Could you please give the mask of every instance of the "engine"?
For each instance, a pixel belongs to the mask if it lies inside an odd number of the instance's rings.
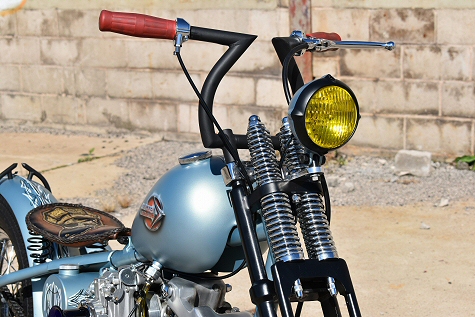
[[[153,264],[150,266],[138,266],[132,265],[115,270],[111,269],[104,269],[98,278],[96,273],[80,273],[77,266],[73,267],[62,268],[59,273],[49,276],[45,283],[43,307],[44,316],[57,317],[81,316],[88,317],[123,317],[132,316],[171,317],[175,316],[186,317],[220,317],[224,316],[235,317],[251,317],[249,312],[241,312],[225,301],[225,294],[231,287],[211,274],[205,277],[188,278],[173,276],[169,279],[162,278],[162,271]]]

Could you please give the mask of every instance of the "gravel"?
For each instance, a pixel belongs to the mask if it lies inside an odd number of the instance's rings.
[[[419,177],[408,174],[404,175],[399,175],[395,172],[394,161],[378,157],[366,156],[349,156],[344,158],[330,159],[325,166],[325,172],[333,206],[354,205],[404,206],[420,203],[429,203],[442,207],[446,206],[454,202],[473,199],[473,190],[475,183],[475,172],[468,170],[459,170],[449,163],[433,162],[430,175],[426,177]],[[203,149],[201,144],[180,142],[162,141],[149,145],[140,147],[130,151],[115,162],[119,166],[125,168],[128,172],[120,177],[111,190],[98,193],[99,196],[106,196],[112,193],[127,193],[132,199],[133,203],[129,208],[123,209],[120,213],[135,212],[150,189],[159,178],[163,174],[178,163],[177,157]],[[85,198],[80,198],[83,204]]]
[[[332,206],[351,205],[405,206],[420,203],[430,203],[442,207],[457,201],[473,199],[473,191],[475,183],[475,171],[458,169],[452,164],[441,162],[432,162],[431,172],[428,177],[419,177],[408,174],[404,175],[399,175],[395,172],[394,159],[369,156],[340,156],[336,158],[329,159],[324,169],[331,196]],[[138,210],[140,204],[156,181],[166,172],[178,163],[177,157],[204,149],[201,144],[189,142],[161,141],[156,143],[145,145],[129,151],[119,158],[114,164],[127,170],[113,185],[110,189],[98,191],[96,197],[78,197],[67,202],[78,203],[105,210],[107,201],[118,201],[117,197],[122,195],[122,200],[129,201],[126,208],[115,207],[120,215]],[[91,136],[95,136],[115,138],[124,136],[125,131],[115,131],[107,133],[89,133],[81,131],[69,131],[31,126],[8,126],[0,126],[3,132],[43,132],[55,134],[85,134]]]

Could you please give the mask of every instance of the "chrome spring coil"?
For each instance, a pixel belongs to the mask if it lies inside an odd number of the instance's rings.
[[[49,256],[50,254],[50,249],[51,245],[50,241],[39,235],[35,235],[33,232],[29,232],[31,236],[31,237],[27,239],[27,242],[31,244],[27,246],[28,250],[33,252],[29,256],[34,259],[33,260],[34,263],[44,263]]]
[[[315,259],[322,260],[330,258],[338,258],[338,255],[329,226],[325,212],[322,198],[319,194],[307,193],[300,196],[300,198],[297,203],[297,213],[308,256],[311,259]]]
[[[256,179],[259,185],[263,185],[269,183],[282,180],[282,176],[279,169],[276,157],[275,151],[272,145],[269,132],[261,122],[258,116],[251,116],[249,120],[249,124],[247,132],[247,140],[251,157],[251,162],[254,168]]]
[[[329,258],[337,258],[338,256],[331,233],[327,219],[322,198],[319,194],[311,193],[300,194],[293,197],[297,207],[297,215],[308,256],[309,258],[322,260]],[[281,151],[284,157],[283,166],[288,172],[290,179],[293,175],[301,173],[308,167],[300,161],[300,155],[305,152],[304,148],[292,134],[287,118],[283,118],[280,135]]]
[[[298,235],[294,217],[290,205],[290,200],[287,194],[280,192],[276,192],[262,197],[261,201],[262,215],[268,236],[270,247],[275,260],[284,262],[304,258],[303,252]],[[282,180],[282,176],[279,169],[274,149],[271,142],[270,135],[265,126],[260,120],[258,116],[250,116],[247,137],[251,158],[258,184],[261,185]]]
[[[304,149],[291,132],[287,116],[282,121],[283,124],[280,131],[280,135],[281,151],[283,159],[283,165],[288,173],[290,175],[294,175],[306,170],[306,166],[300,162],[300,155],[305,153]]]

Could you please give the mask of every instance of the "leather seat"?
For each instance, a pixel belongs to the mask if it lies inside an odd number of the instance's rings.
[[[77,247],[90,245],[99,242],[103,243],[109,240],[116,239],[122,236],[130,236],[130,229],[125,227],[118,219],[105,212],[81,205],[62,203],[55,203],[40,206],[30,211],[26,217],[26,221],[28,229],[35,233],[40,235],[49,240],[65,246]]]

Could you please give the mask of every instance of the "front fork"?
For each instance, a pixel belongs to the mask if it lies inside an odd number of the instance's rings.
[[[304,301],[320,300],[324,316],[341,316],[336,296],[338,292],[345,297],[350,317],[357,317],[361,316],[347,265],[343,259],[337,259],[336,250],[333,246],[329,250],[320,247],[318,251],[325,250],[323,257],[321,252],[309,259],[303,259],[303,253],[296,249],[290,256],[282,257],[271,267],[273,282],[268,277],[266,271],[255,230],[251,206],[258,205],[262,208],[262,200],[274,193],[282,193],[308,190],[308,183],[303,184],[281,181],[268,182],[256,188],[254,192],[249,196],[246,185],[237,168],[233,158],[227,151],[223,150],[227,165],[223,170],[223,175],[227,186],[232,186],[230,196],[243,246],[245,257],[252,286],[250,290],[251,300],[256,306],[259,317],[272,317],[276,316],[275,304],[278,302],[283,317],[293,317],[294,315],[290,302],[298,300],[300,309]],[[281,245],[276,249],[271,245],[277,241],[269,239],[270,252],[281,251]],[[227,135],[232,135],[232,131],[225,131]],[[271,229],[267,228],[267,236]],[[311,236],[315,233],[309,232]],[[271,258],[275,258],[274,253]]]

